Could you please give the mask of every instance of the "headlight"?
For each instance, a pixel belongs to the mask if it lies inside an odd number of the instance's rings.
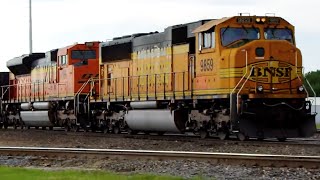
[[[299,86],[298,89],[299,92],[303,92],[304,91],[304,87],[303,86]]]
[[[258,86],[257,89],[258,92],[263,92],[263,86]]]

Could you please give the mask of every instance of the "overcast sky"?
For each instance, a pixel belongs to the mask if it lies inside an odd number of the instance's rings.
[[[195,21],[202,19],[220,18],[224,17],[237,15],[239,13],[249,13],[252,15],[265,15],[265,13],[273,13],[284,18],[296,27],[296,38],[297,46],[302,50],[305,72],[320,69],[320,58],[317,53],[320,47],[317,42],[320,42],[320,20],[316,20],[320,17],[320,0],[270,0],[266,1],[250,0],[164,0],[157,1],[149,0],[38,0],[33,0],[33,48],[34,52],[44,52],[52,49],[66,46],[78,42],[80,43],[93,40],[102,41],[118,36],[142,32],[161,31],[168,26]],[[8,71],[6,67],[6,61],[12,58],[29,52],[29,36],[28,27],[29,19],[28,14],[29,0],[7,0],[0,3],[0,18],[1,22],[0,35],[0,71]]]

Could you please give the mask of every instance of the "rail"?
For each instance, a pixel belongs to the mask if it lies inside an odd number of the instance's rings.
[[[254,66],[252,66],[250,70],[250,74],[249,75],[246,79],[245,81],[240,88],[237,94],[237,106],[239,103],[239,95],[242,90],[244,86],[247,82],[249,78],[250,78],[252,73],[254,69]],[[239,109],[240,108],[237,108],[237,114]]]
[[[239,81],[231,92],[230,95],[230,113],[231,111],[230,117],[233,111],[233,106],[232,108],[233,100],[233,96],[234,92],[238,89],[239,85],[242,83],[243,79],[247,76],[248,70],[248,54],[247,50],[243,49],[242,51],[246,52],[245,53],[245,57],[246,61],[244,62],[246,62],[245,69],[245,73]],[[237,110],[237,114],[238,112],[238,92],[237,95],[237,104],[236,106]],[[248,78],[247,79],[245,82],[247,82]],[[232,119],[232,117],[229,118]]]
[[[80,109],[79,105],[80,103],[80,96],[83,91],[92,80],[92,78],[89,78],[86,82],[82,84],[82,85],[79,89],[74,96],[74,103],[75,115],[77,115],[79,113]],[[88,97],[89,92],[87,95]],[[88,105],[89,107],[89,104]]]
[[[7,155],[14,156],[18,156],[22,154],[32,156],[47,156],[45,157],[51,156],[55,157],[59,156],[68,157],[85,157],[92,156],[96,157],[99,156],[111,158],[131,158],[143,159],[141,158],[150,159],[149,158],[162,160],[167,159],[186,159],[206,161],[210,161],[218,163],[229,164],[235,164],[261,166],[290,167],[320,168],[320,156],[306,156],[284,155],[258,154],[230,153],[202,152],[178,151],[163,151],[141,150],[133,150],[111,149],[94,149],[72,148],[56,148],[34,147],[0,147],[0,153],[2,156]]]
[[[10,102],[21,102],[34,101],[37,99],[41,100],[45,100],[46,98],[54,98],[65,97],[67,96],[67,92],[66,83],[53,83],[41,82],[37,82],[35,83],[22,83],[7,85],[1,86],[1,98],[2,100],[6,100],[4,97],[7,93],[8,97],[7,101]],[[50,94],[50,97],[48,97],[46,93],[48,93],[47,88],[50,86],[56,86],[56,95],[52,94]],[[60,88],[61,86],[65,86],[64,90],[61,94]],[[14,94],[13,99],[11,95],[13,92]]]
[[[301,77],[299,76],[298,69],[298,52],[296,52],[295,57],[295,64],[296,74],[297,76],[300,81],[301,83],[302,81],[302,86],[303,86],[307,94],[308,99],[309,97],[309,93],[303,82]],[[304,75],[304,78],[306,81],[309,87],[313,93],[314,97],[315,104],[316,104],[316,100],[317,98],[316,93],[308,80]],[[314,108],[314,113],[317,114],[316,107],[315,105]]]
[[[191,99],[193,88],[192,79],[190,78],[188,70],[181,72],[174,72],[157,74],[139,75],[135,76],[119,77],[99,79],[91,79],[91,81],[100,81],[104,90],[100,90],[100,98],[102,99],[106,98],[109,101],[113,100],[117,101],[120,100],[124,101],[128,99],[133,100],[133,99],[140,100],[147,100],[166,99],[169,97],[176,98],[174,97],[180,96],[184,98],[186,97],[186,92],[187,90],[190,94]],[[133,88],[133,84],[138,86],[134,87]],[[103,93],[105,90],[106,94]]]

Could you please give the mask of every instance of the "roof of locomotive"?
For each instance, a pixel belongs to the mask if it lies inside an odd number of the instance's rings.
[[[212,19],[203,19],[205,20],[201,20],[184,24],[175,25],[165,28],[163,32],[158,33],[160,32],[141,33],[129,35],[113,38],[113,40],[101,43],[100,46],[102,47],[111,46],[128,43],[132,43],[132,50],[134,51],[138,51],[143,49],[147,49],[155,46],[162,47],[169,46],[172,44],[177,44],[182,42],[180,41],[186,41],[186,39],[194,37],[194,35],[192,31],[198,27],[210,21]]]
[[[194,33],[200,32],[207,31],[213,27],[226,21],[234,17],[223,17],[225,18],[218,19],[214,19],[206,23],[201,26],[197,27],[193,32]]]
[[[32,62],[40,58],[41,58],[45,57],[45,53],[33,53],[31,54],[23,55],[19,57],[14,58],[8,61],[7,62],[7,66],[10,71],[16,75],[21,74],[26,74],[30,73],[31,67]]]
[[[232,21],[232,19],[236,22],[242,24],[249,24],[256,23],[255,18],[265,18],[265,19],[268,25],[269,24],[280,24],[280,20],[281,21],[292,26],[291,24],[284,19],[280,17],[272,16],[243,16],[239,15],[241,16],[224,17],[220,19],[214,19],[200,26],[193,31],[193,33],[195,33],[204,32],[209,30],[215,26],[223,23],[230,20]],[[242,20],[249,20],[248,22],[246,21],[239,21],[239,19]],[[275,23],[275,21],[273,20],[277,20],[279,22]],[[272,20],[274,21],[271,21]]]

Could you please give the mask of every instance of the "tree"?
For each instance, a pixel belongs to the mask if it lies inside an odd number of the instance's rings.
[[[319,96],[320,94],[320,70],[316,70],[318,71],[312,71],[305,74],[305,80],[306,78],[307,79],[314,90],[317,96]],[[304,84],[309,94],[309,96],[314,96],[314,95],[308,84],[306,80],[304,82]]]

